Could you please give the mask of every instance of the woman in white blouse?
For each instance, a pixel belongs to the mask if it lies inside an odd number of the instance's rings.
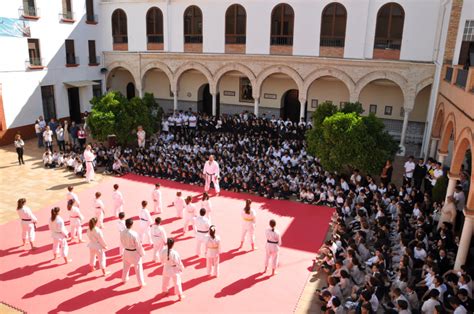
[[[20,165],[25,164],[23,157],[24,149],[24,142],[21,138],[21,136],[22,135],[18,134],[15,136],[15,140],[14,143],[18,157],[19,166]]]

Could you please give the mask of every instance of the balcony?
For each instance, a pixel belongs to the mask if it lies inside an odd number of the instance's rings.
[[[164,48],[164,43],[163,45],[164,37],[162,34],[158,34],[154,35],[149,34],[148,36],[147,34],[147,50],[163,50]]]
[[[345,38],[325,37],[321,37],[320,42],[320,51],[319,55],[322,57],[328,57],[343,58],[344,54],[344,52]]]
[[[116,51],[128,51],[128,36],[126,35],[113,35],[113,50]]]
[[[201,35],[184,35],[184,52],[198,53],[202,53],[203,47],[202,49],[203,36]]]
[[[26,7],[21,7],[19,10],[19,14],[21,18],[29,20],[37,20],[40,18],[39,13],[39,8],[38,8],[34,6],[30,6]]]
[[[63,13],[59,13],[59,18],[60,22],[65,23],[74,23],[75,21],[74,17],[74,13],[72,12],[61,12]]]
[[[273,35],[271,36],[270,47],[270,54],[281,55],[292,55],[293,43],[293,36],[291,35]]]
[[[88,14],[86,16],[86,24],[94,25],[98,24],[98,15]]]
[[[32,70],[41,70],[45,68],[45,67],[43,64],[43,59],[41,58],[30,58],[25,61],[26,67],[27,69]]]
[[[445,66],[443,72],[442,77],[444,78],[440,83],[439,92],[452,103],[471,116],[474,116],[474,67],[470,67],[469,69],[465,69],[461,66]]]
[[[74,55],[67,55],[66,58],[66,67],[78,67],[80,63],[79,59],[80,58]]]
[[[374,44],[373,59],[400,60],[401,41],[397,40],[383,39],[375,39]]]
[[[92,66],[96,66],[100,65],[101,61],[100,56],[89,56],[89,64],[87,65]]]
[[[225,37],[225,53],[236,54],[244,54],[246,51],[246,35],[227,34]]]

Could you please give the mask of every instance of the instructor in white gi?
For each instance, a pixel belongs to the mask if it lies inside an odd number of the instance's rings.
[[[212,181],[217,194],[219,194],[220,190],[219,183],[220,169],[218,163],[214,160],[214,156],[210,154],[209,159],[205,164],[203,170],[203,174],[205,178],[205,192],[208,192],[210,188],[211,181]]]
[[[83,156],[86,163],[86,178],[87,182],[94,180],[95,174],[93,162],[95,159],[95,155],[92,151],[92,147],[88,144],[84,152],[84,156]]]

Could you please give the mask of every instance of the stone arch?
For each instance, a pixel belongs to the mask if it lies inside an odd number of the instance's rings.
[[[256,79],[255,95],[261,95],[261,89],[262,85],[266,78],[267,78],[273,74],[277,74],[280,73],[285,74],[292,78],[296,84],[300,93],[304,90],[303,84],[303,80],[297,71],[285,65],[276,65],[268,67],[259,73]]]
[[[304,80],[303,87],[301,94],[303,94],[306,100],[308,93],[309,89],[314,82],[318,79],[325,76],[330,76],[338,79],[344,83],[348,90],[350,96],[352,96],[355,88],[355,84],[352,78],[346,73],[340,70],[333,68],[323,68],[314,71],[307,76]]]
[[[109,64],[107,67],[108,70],[106,74],[105,81],[106,86],[107,86],[110,78],[111,73],[115,70],[119,68],[122,68],[128,71],[132,76],[134,80],[134,83],[137,89],[141,88],[141,81],[140,76],[137,70],[133,70],[133,67],[129,64],[125,62],[119,61]]]
[[[448,151],[449,143],[451,138],[451,134],[454,134],[454,139],[456,140],[456,122],[455,117],[453,113],[450,113],[443,124],[440,143],[439,147],[439,151],[443,153],[447,153]]]
[[[416,84],[416,88],[415,91],[416,95],[422,90],[426,87],[433,84],[433,78],[431,77],[427,77]]]
[[[216,92],[216,87],[214,84],[214,80],[212,75],[210,71],[205,66],[200,63],[196,62],[187,62],[183,64],[175,71],[172,83],[172,90],[173,88],[177,89],[174,91],[179,91],[179,80],[183,74],[187,71],[192,70],[196,70],[200,72],[205,76],[208,81],[210,88],[211,93]]]
[[[357,81],[354,92],[354,96],[357,101],[363,88],[373,81],[383,79],[389,80],[397,84],[400,88],[402,92],[404,99],[404,106],[407,102],[407,97],[406,90],[407,80],[401,75],[397,73],[389,71],[375,71],[367,74]]]
[[[214,84],[217,90],[220,79],[228,72],[233,71],[237,71],[245,75],[250,81],[252,85],[252,88],[255,88],[256,84],[256,77],[254,73],[246,66],[239,63],[230,63],[232,64],[227,64],[223,66],[216,71],[214,75]]]
[[[441,102],[438,106],[438,107],[434,121],[432,132],[432,137],[439,138],[441,137],[441,131],[443,126],[444,118],[444,104],[442,103]]]
[[[154,69],[158,69],[165,73],[169,80],[170,84],[174,83],[173,82],[173,74],[167,65],[161,62],[155,61],[151,61],[143,67],[141,80],[143,86],[143,81],[148,71]]]
[[[454,149],[453,158],[451,162],[451,166],[450,171],[455,174],[459,174],[461,169],[462,162],[464,161],[465,155],[468,149],[471,148],[471,155],[473,154],[474,142],[474,137],[473,132],[470,127],[465,127],[460,133],[455,142],[456,144]],[[472,163],[472,158],[471,161]]]

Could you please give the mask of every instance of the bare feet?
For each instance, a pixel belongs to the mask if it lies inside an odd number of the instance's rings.
[[[72,262],[72,259],[68,259],[67,257],[64,257],[64,260],[67,265],[69,263]]]
[[[78,243],[85,243],[87,241],[83,240],[79,240]]]
[[[266,266],[263,272],[264,273],[268,272],[267,271],[267,267]]]
[[[90,266],[89,270],[90,272],[94,272],[95,271],[95,267],[94,266]]]
[[[178,296],[178,301],[180,301],[186,297],[184,294]]]
[[[147,285],[147,283],[142,283],[140,286],[140,288],[146,287]]]

